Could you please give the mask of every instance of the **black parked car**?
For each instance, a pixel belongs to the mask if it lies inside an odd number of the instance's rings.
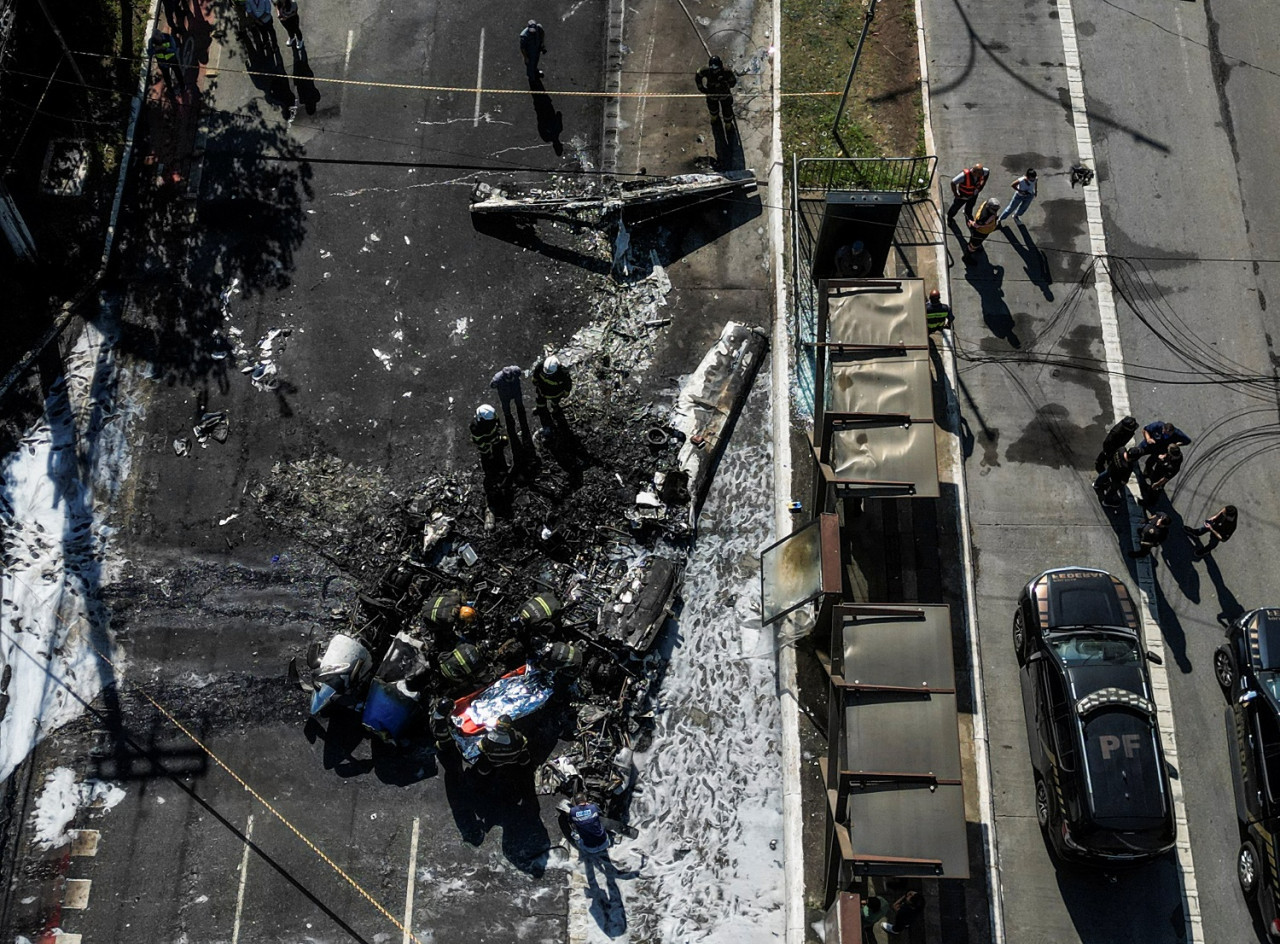
[[[1175,845],[1176,823],[1146,661],[1159,662],[1159,658],[1144,651],[1135,604],[1123,582],[1104,571],[1077,567],[1051,570],[1032,580],[1022,592],[1013,621],[1013,638],[1020,666],[1020,680],[1035,780],[1037,818],[1061,861],[1115,868],[1138,865],[1168,852]]]
[[[1230,701],[1226,725],[1236,747],[1232,772],[1241,843],[1236,862],[1239,885],[1247,898],[1255,899],[1269,940],[1280,940],[1280,877],[1277,873],[1277,831],[1280,827],[1280,608],[1260,608],[1238,618],[1227,628],[1227,642],[1215,652],[1215,675]]]

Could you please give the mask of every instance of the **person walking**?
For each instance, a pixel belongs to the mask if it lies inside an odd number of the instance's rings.
[[[1169,443],[1163,452],[1148,457],[1144,468],[1138,476],[1138,482],[1142,497],[1140,502],[1145,508],[1157,502],[1167,484],[1180,470],[1183,460],[1180,446],[1176,443]]]
[[[732,89],[736,86],[737,76],[733,71],[725,68],[720,56],[711,56],[706,67],[699,69],[695,75],[695,83],[699,91],[706,96],[706,103],[712,123],[718,123],[722,118],[730,123],[734,118],[732,106]]]
[[[939,290],[935,288],[930,292],[926,305],[927,331],[931,333],[947,328],[951,328],[953,324],[953,316],[950,306],[942,302]]]
[[[1235,505],[1226,505],[1215,514],[1205,519],[1203,528],[1194,528],[1184,525],[1184,530],[1187,535],[1193,537],[1195,546],[1194,556],[1199,559],[1211,553],[1216,546],[1229,540],[1236,532],[1238,521],[1238,511]],[[1198,539],[1206,533],[1210,535],[1208,543],[1202,547]]]
[[[539,67],[540,56],[546,53],[544,28],[535,20],[530,18],[526,27],[519,35],[519,47],[526,66],[527,77],[531,80],[543,77],[544,73]]]
[[[1001,224],[1011,215],[1020,222],[1022,214],[1027,210],[1037,194],[1037,172],[1033,169],[1029,168],[1023,176],[1014,180],[1011,186],[1015,194],[998,219]]]
[[[891,905],[890,918],[881,924],[882,929],[891,934],[896,935],[905,933],[919,916],[924,912],[925,900],[922,894],[914,890],[909,890]]]
[[[1139,544],[1138,549],[1129,551],[1128,556],[1135,559],[1149,556],[1154,549],[1159,546],[1167,539],[1170,521],[1170,517],[1167,513],[1161,512],[1146,520],[1139,530]]]
[[[984,241],[996,228],[999,222],[998,215],[1000,207],[997,199],[989,198],[982,206],[975,217],[966,221],[970,231],[970,236],[967,246],[968,253],[973,254],[979,252]]]
[[[300,28],[299,9],[298,0],[275,0],[275,4],[281,25],[285,28],[288,38],[286,45],[295,48],[300,55],[304,55],[304,44]]]
[[[950,186],[954,198],[948,210],[948,220],[953,220],[958,209],[963,205],[965,209],[966,219],[972,219],[975,203],[978,196],[987,183],[990,171],[981,163],[976,163],[970,168],[966,169],[951,179]]]
[[[490,387],[497,391],[510,438],[516,436],[515,422],[512,412],[512,404],[514,403],[518,414],[521,432],[527,438],[530,434],[525,407],[523,401],[521,380],[524,372],[518,365],[510,365],[501,369],[493,376]]]
[[[1125,416],[1110,429],[1106,435],[1100,450],[1095,460],[1095,471],[1101,474],[1106,467],[1108,460],[1119,450],[1127,446],[1139,426],[1134,416]]]
[[[1104,469],[1095,481],[1093,486],[1103,506],[1109,508],[1116,508],[1121,505],[1123,498],[1123,491],[1131,476],[1134,460],[1130,451],[1123,449],[1118,449],[1110,456]]]
[[[1171,423],[1164,421],[1154,421],[1143,428],[1142,441],[1137,448],[1135,457],[1155,454],[1163,450],[1170,444],[1176,443],[1181,446],[1189,445],[1192,441],[1190,437]]]

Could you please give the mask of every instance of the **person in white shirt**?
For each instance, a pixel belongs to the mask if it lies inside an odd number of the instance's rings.
[[[1025,175],[1016,179],[1011,186],[1014,191],[1014,196],[999,217],[999,222],[1002,223],[1012,214],[1015,220],[1020,221],[1022,215],[1030,205],[1037,193],[1037,171],[1029,168]]]

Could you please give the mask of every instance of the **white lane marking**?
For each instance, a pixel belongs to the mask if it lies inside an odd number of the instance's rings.
[[[1130,414],[1130,403],[1126,380],[1121,372],[1124,362],[1118,328],[1118,322],[1107,262],[1108,257],[1101,213],[1099,190],[1097,184],[1083,188],[1091,252],[1095,261],[1095,285],[1111,394],[1115,416]],[[1096,170],[1083,87],[1083,81],[1073,11],[1070,0],[1057,0],[1072,113],[1080,160]],[[1186,939],[1194,944],[1202,944],[1204,937],[1181,778],[1171,778],[1171,789],[1178,832],[1176,855],[1182,881],[1183,912],[1186,917]],[[1137,568],[1139,588],[1144,605],[1141,609],[1143,634],[1147,647],[1167,662],[1167,656],[1156,614],[1156,601],[1152,557],[1139,560]],[[1152,665],[1150,671],[1166,760],[1181,772],[1169,692],[1167,667]],[[1130,481],[1128,488],[1134,501],[1125,503],[1135,547],[1138,520],[1134,513],[1139,492],[1136,482]]]
[[[475,104],[473,123],[473,127],[478,127],[481,113],[481,101],[483,77],[485,34],[485,29],[482,27],[480,34],[477,72]]]
[[[241,865],[236,907],[234,918],[231,944],[238,944],[238,938],[240,932],[247,873],[247,866],[253,827],[254,817],[250,814],[247,821]]]
[[[409,859],[409,868],[407,882],[402,944],[409,944],[413,937],[411,933],[411,927],[413,916],[413,905],[420,825],[420,817],[415,817],[413,821]]]
[[[989,732],[986,719],[982,652],[976,603],[977,595],[967,484],[967,470],[958,433],[949,436],[951,465],[954,470],[964,592],[965,615],[969,645],[970,672],[973,688],[972,720],[979,815],[986,837],[985,855],[990,906],[989,923],[992,944],[1003,944],[1006,940],[1003,911],[1003,891],[989,746]],[[931,123],[930,87],[922,0],[915,0],[926,153],[937,154]],[[940,335],[944,347],[943,368],[947,378],[946,408],[951,430],[961,430],[960,409],[957,393],[959,387],[953,331],[945,328]],[[938,282],[942,284],[948,271],[945,239],[935,245],[935,263]],[[945,287],[949,302],[949,281]]]
[[[353,47],[354,34],[354,30],[349,30],[348,33],[344,57],[343,74],[344,78],[346,77],[349,69],[349,64]]]
[[[773,487],[775,540],[792,532],[790,509],[792,474],[790,438],[790,393],[786,271],[782,262],[785,250],[782,204],[786,193],[781,141],[780,102],[781,50],[774,46],[771,77],[771,126],[768,185],[770,255],[773,265],[775,299],[772,332],[771,397],[773,452]],[[784,878],[784,932],[786,944],[804,944],[807,930],[804,894],[804,873],[803,818],[800,773],[801,758],[798,720],[799,708],[797,670],[794,646],[783,642],[792,635],[784,630],[792,625],[790,616],[774,624],[779,643],[777,667],[781,722]],[[774,0],[772,12],[772,37],[781,36],[780,0]]]
[[[639,91],[640,93],[635,100],[636,107],[634,121],[636,129],[636,150],[635,171],[640,171],[644,153],[643,145],[645,112],[647,104],[647,93],[650,82],[651,70],[656,38],[655,33],[650,33],[645,54],[645,59]]]

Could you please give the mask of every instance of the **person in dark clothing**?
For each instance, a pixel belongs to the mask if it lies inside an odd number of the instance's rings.
[[[1181,446],[1189,445],[1192,441],[1189,436],[1171,423],[1164,421],[1157,421],[1147,425],[1143,428],[1142,441],[1137,448],[1135,457],[1154,454],[1164,450],[1169,444],[1176,443]]]
[[[1145,506],[1150,506],[1158,500],[1166,485],[1181,468],[1183,460],[1180,446],[1176,443],[1170,443],[1163,452],[1149,456],[1145,466],[1138,478],[1139,486],[1142,494],[1141,503]]]
[[[1227,505],[1204,521],[1204,527],[1198,528],[1184,525],[1184,531],[1190,536],[1198,540],[1193,541],[1196,547],[1193,555],[1198,559],[1208,555],[1218,544],[1228,541],[1235,533],[1238,523],[1238,511],[1235,505]],[[1210,536],[1208,543],[1201,547],[1198,537],[1208,533]]]
[[[918,917],[923,913],[925,904],[924,896],[915,890],[910,890],[894,902],[892,906],[889,919],[882,923],[881,927],[888,933],[896,935],[906,932]]]
[[[519,45],[526,67],[527,76],[531,81],[544,75],[543,71],[539,69],[540,56],[546,53],[544,28],[535,20],[530,19],[526,27],[519,35]]]
[[[527,437],[530,433],[525,407],[523,401],[521,379],[523,375],[522,369],[515,364],[500,369],[492,378],[490,387],[497,391],[506,422],[509,437],[514,438],[516,434],[515,423],[512,412],[512,405],[514,402],[522,434]]]
[[[570,823],[577,837],[579,846],[583,852],[589,854],[602,852],[610,846],[610,840],[601,809],[583,793],[579,792],[575,796],[568,813]]]
[[[695,75],[695,82],[699,92],[706,96],[706,103],[713,123],[718,123],[722,117],[726,121],[733,121],[734,117],[732,105],[733,100],[732,91],[737,82],[737,76],[733,71],[725,68],[720,57],[712,56],[705,67],[699,69]]]
[[[423,605],[422,617],[436,627],[455,631],[473,623],[477,615],[475,609],[465,603],[465,599],[459,590],[449,590],[429,598]]]
[[[1128,450],[1120,449],[1113,453],[1103,471],[1094,482],[1094,488],[1104,506],[1110,508],[1119,507],[1123,500],[1123,492],[1131,476],[1134,462],[1132,455]]]
[[[484,660],[478,649],[469,643],[463,642],[448,652],[442,653],[437,660],[437,666],[440,673],[449,685],[454,689],[471,685],[475,677],[483,666]]]
[[[947,328],[951,328],[954,318],[950,306],[942,302],[939,290],[935,288],[930,292],[926,305],[927,331],[931,333]]]
[[[1167,539],[1170,520],[1170,516],[1162,511],[1146,521],[1139,531],[1139,547],[1129,552],[1130,558],[1140,558],[1149,556],[1154,549],[1159,546]]]
[[[480,758],[487,763],[477,765],[477,770],[482,773],[488,773],[491,768],[515,764],[520,765],[529,762],[528,742],[525,735],[516,729],[510,716],[502,715],[493,726],[486,731],[479,744]]]
[[[1139,424],[1133,416],[1125,416],[1111,428],[1105,436],[1104,441],[1095,461],[1095,470],[1098,474],[1103,472],[1109,459],[1119,450],[1127,446],[1137,429]]]
[[[563,411],[563,401],[571,392],[573,383],[568,368],[553,354],[538,361],[532,371],[532,380],[535,392],[535,407],[544,431],[543,435],[549,435],[553,425],[564,427],[566,423]]]
[[[506,440],[493,406],[489,404],[482,404],[476,411],[470,426],[471,438],[480,455],[482,464],[487,474],[505,474],[507,467],[504,449]]]
[[[454,707],[454,701],[446,697],[442,697],[434,704],[429,720],[429,729],[438,749],[442,749],[454,743],[452,735],[454,727],[451,717]]]
[[[874,259],[862,240],[856,240],[851,243],[840,246],[834,254],[833,260],[837,276],[841,278],[860,279],[871,276],[874,265]]]

